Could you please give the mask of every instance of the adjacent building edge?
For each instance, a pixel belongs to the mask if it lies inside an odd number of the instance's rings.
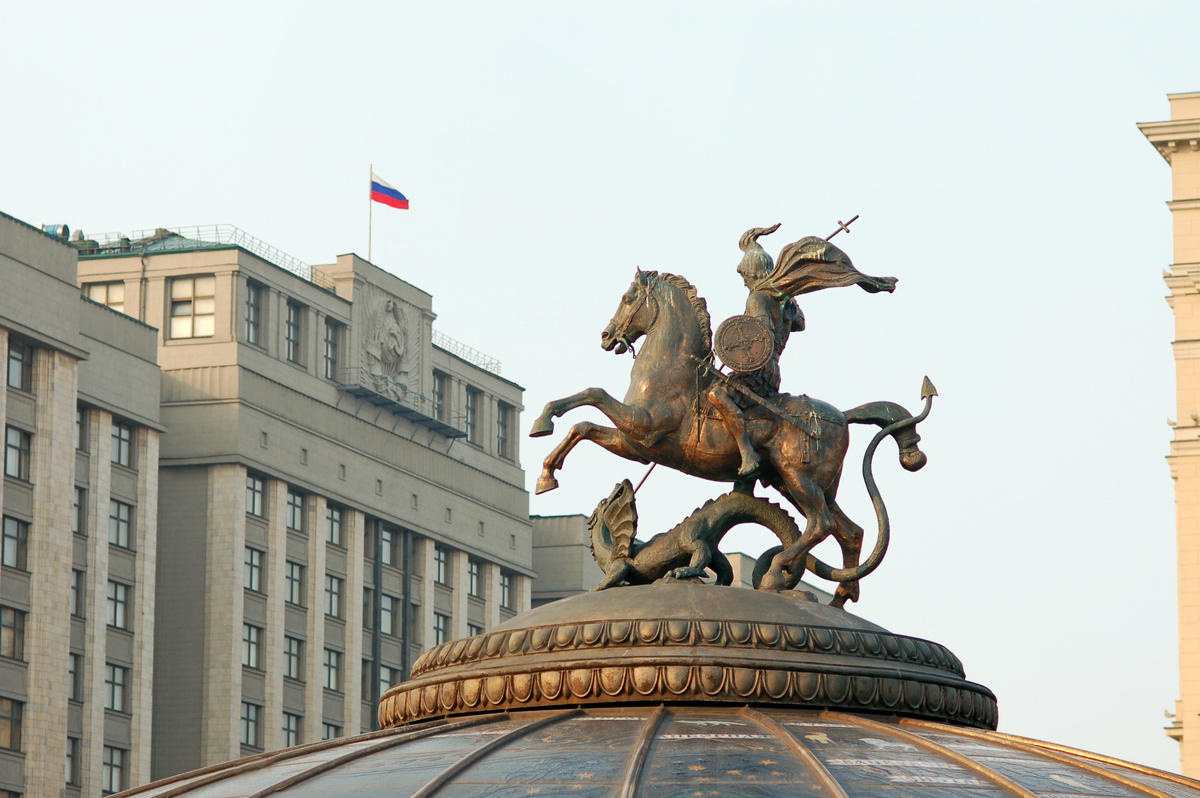
[[[1170,120],[1137,125],[1171,167],[1172,193],[1167,205],[1173,217],[1174,262],[1163,274],[1170,292],[1167,301],[1174,312],[1177,407],[1168,459],[1176,496],[1180,691],[1173,722],[1165,732],[1180,743],[1181,773],[1200,778],[1200,92],[1169,94]]]

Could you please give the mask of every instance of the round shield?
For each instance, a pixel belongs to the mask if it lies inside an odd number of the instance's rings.
[[[758,319],[748,315],[738,315],[725,320],[718,328],[714,337],[714,348],[721,361],[736,372],[743,373],[752,372],[764,366],[770,359],[773,353],[774,345],[773,337],[765,324]]]

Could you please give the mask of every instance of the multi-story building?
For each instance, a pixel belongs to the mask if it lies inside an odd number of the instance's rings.
[[[1182,774],[1194,777],[1200,776],[1200,92],[1170,95],[1170,121],[1139,124],[1141,130],[1171,167],[1173,193],[1167,204],[1173,219],[1174,262],[1163,274],[1171,293],[1167,300],[1174,313],[1177,411],[1168,459],[1175,486],[1177,529],[1177,557],[1180,691],[1173,724],[1167,728],[1168,735],[1180,742]]]
[[[79,295],[76,251],[63,240],[0,213],[0,351],[5,354],[5,378],[0,384],[0,423],[5,435],[4,479],[0,483],[3,529],[0,580],[0,797],[104,795],[150,778],[158,478],[160,373],[156,363],[156,330]]]
[[[160,462],[156,672],[153,771],[155,778],[259,751],[371,729],[380,691],[401,680],[423,647],[490,628],[530,605],[531,528],[516,436],[522,388],[498,375],[498,364],[434,332],[431,295],[351,254],[331,265],[309,268],[229,227],[78,241],[82,290],[98,302],[122,302],[124,311],[158,328],[164,434]]]

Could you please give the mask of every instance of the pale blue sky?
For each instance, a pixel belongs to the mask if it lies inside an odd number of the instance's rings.
[[[916,475],[900,471],[885,444],[876,469],[893,517],[893,548],[853,610],[899,632],[942,641],[999,697],[1002,729],[1175,769],[1178,749],[1160,730],[1178,692],[1172,488],[1164,460],[1174,408],[1171,319],[1160,271],[1170,263],[1169,169],[1134,126],[1168,117],[1165,93],[1200,90],[1200,5],[1173,3],[374,3],[34,4],[0,0],[0,72],[6,79],[0,126],[0,209],[32,223],[63,222],[89,233],[228,222],[311,264],[367,249],[367,165],[410,197],[412,210],[375,209],[374,261],[434,294],[440,330],[504,361],[504,375],[526,386],[525,429],[545,401],[594,384],[623,395],[631,361],[600,351],[597,338],[638,266],[682,273],[698,286],[718,321],[739,312],[745,293],[734,271],[743,230],[782,221],[769,251],[806,234],[828,235],[840,217],[863,216],[839,243],[863,271],[901,279],[890,297],[845,288],[803,298],[809,329],[793,338],[784,358],[784,387],[847,407],[878,398],[917,404],[921,377],[929,373],[942,395],[923,430],[930,466]],[[535,514],[588,513],[616,480],[644,469],[581,446],[562,474],[562,489],[530,501]],[[644,535],[666,529],[722,487],[658,470],[638,496]],[[846,468],[843,505],[864,527],[873,525],[857,471],[862,434]],[[554,438],[523,442],[530,487]],[[727,546],[757,553],[770,542],[763,534],[734,533]]]

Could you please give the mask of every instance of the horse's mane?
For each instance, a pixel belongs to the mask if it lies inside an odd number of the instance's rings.
[[[712,342],[711,319],[705,300],[699,296],[695,287],[683,277],[678,275],[653,271],[644,271],[643,274],[650,279],[659,279],[670,284],[682,292],[687,297],[695,312],[705,343],[708,361],[712,359]]]

